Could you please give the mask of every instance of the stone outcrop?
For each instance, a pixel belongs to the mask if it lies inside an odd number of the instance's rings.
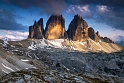
[[[86,41],[88,37],[88,25],[85,20],[83,20],[81,16],[77,14],[77,15],[74,16],[74,18],[69,25],[69,27],[67,31],[68,37],[70,39],[76,41]]]
[[[45,38],[49,40],[57,39],[61,38],[65,38],[66,31],[65,30],[65,19],[61,16],[63,15],[51,15],[46,24],[45,33]]]
[[[88,28],[88,36],[93,40],[97,42],[100,40],[100,36],[98,30],[96,33],[93,28],[89,27],[91,28]]]
[[[33,26],[29,26],[29,34],[28,38],[41,39],[43,38],[44,32],[43,23],[43,19],[42,18],[37,22],[35,21]]]
[[[114,43],[114,41],[113,41],[107,37],[100,37],[102,41],[109,43]]]

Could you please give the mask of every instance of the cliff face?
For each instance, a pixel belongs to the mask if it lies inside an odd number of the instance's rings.
[[[76,41],[83,41],[87,40],[88,36],[88,25],[85,20],[84,21],[80,15],[75,15],[74,18],[69,25],[69,27],[67,31],[67,32],[69,39]]]
[[[29,33],[28,38],[33,38],[34,36],[34,31],[33,26],[29,26]]]
[[[99,32],[95,32],[93,28],[89,27],[91,28],[88,28],[88,36],[93,40],[97,42],[101,39],[100,38]]]
[[[43,23],[43,19],[41,18],[37,23],[35,20],[34,25],[29,27],[29,34],[28,38],[41,39],[43,38],[44,32]]]
[[[63,17],[61,16],[63,15],[51,15],[47,22],[45,30],[45,38],[49,40],[55,39],[64,38],[65,36],[66,31],[65,30],[65,21]]]

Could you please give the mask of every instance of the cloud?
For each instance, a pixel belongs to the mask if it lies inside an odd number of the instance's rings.
[[[124,41],[124,35],[121,35],[117,36],[116,40],[120,41]]]
[[[26,30],[27,26],[23,26],[23,25],[16,22],[16,18],[18,18],[18,15],[17,15],[10,11],[8,11],[4,9],[0,9],[0,29],[7,30]],[[20,18],[20,17],[19,16],[19,18]]]
[[[27,37],[29,33],[30,32],[25,32],[17,31],[5,30],[3,31],[8,35],[12,35],[17,36],[15,35],[20,36]]]
[[[92,19],[96,20],[96,21],[101,23],[105,23],[113,28],[117,29],[124,30],[124,22],[123,24],[124,20],[124,7],[123,3],[124,5],[124,0],[117,0],[119,1],[115,0],[65,0],[65,2],[71,5],[80,5],[78,6],[84,5],[88,5],[92,6],[91,10],[89,7],[90,12],[93,14],[94,18],[91,17],[90,19]]]
[[[19,7],[26,9],[33,7],[38,8],[42,9],[41,10],[41,12],[48,14],[60,14],[64,11],[66,7],[66,3],[62,0],[1,0],[5,3],[12,4]]]
[[[96,21],[101,23],[105,23],[113,28],[117,29],[124,30],[124,22],[123,24],[124,20],[124,9],[118,10],[116,10],[107,6],[99,5],[101,6],[96,6],[96,14],[95,12],[96,16],[95,19]]]
[[[119,1],[115,0],[0,0],[5,4],[10,4],[21,8],[26,9],[34,7],[34,8],[42,10],[39,12],[42,14],[49,14],[47,15],[54,14],[61,14],[65,11],[67,11],[68,14],[77,14],[77,13],[83,16],[83,18],[88,19],[92,19],[96,20],[96,21],[101,23],[105,23],[110,26],[116,29],[124,30],[123,25],[124,27],[124,7],[123,3],[124,5],[124,0],[117,0]],[[3,22],[5,21],[2,18]],[[22,26],[21,23],[20,26]],[[13,27],[15,27],[14,25]]]
[[[6,40],[10,40],[15,41],[26,39],[28,36],[29,32],[25,32],[17,31],[7,30],[3,30],[3,32],[7,35],[1,36],[0,35],[0,39]]]
[[[88,18],[86,19],[91,18],[92,18],[92,14],[89,8],[89,5],[79,6],[81,5],[72,5],[67,9],[67,13],[72,14],[79,14],[83,16],[83,18]]]
[[[105,36],[109,38],[115,42],[122,41],[124,41],[124,34],[118,34],[114,33],[112,34],[107,34],[103,37],[105,37]]]
[[[112,7],[113,6],[120,7],[124,7],[123,4],[124,4],[124,0],[117,0],[119,1],[115,0],[65,0],[66,3],[76,5],[82,5],[91,4],[102,5],[106,5]]]

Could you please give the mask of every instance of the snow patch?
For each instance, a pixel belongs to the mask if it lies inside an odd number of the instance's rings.
[[[64,39],[56,39],[54,40],[48,40],[48,41],[53,47],[58,48],[63,48],[62,42],[64,42]]]
[[[30,61],[26,59],[27,60],[21,59],[21,61],[28,62],[26,61]]]
[[[28,47],[29,49],[34,50],[35,50],[35,46],[33,41],[31,44],[32,45]]]
[[[11,72],[8,72],[2,69],[3,72],[7,74]]]
[[[13,72],[15,71],[11,68],[7,66],[2,63],[2,66],[9,70],[13,71]]]

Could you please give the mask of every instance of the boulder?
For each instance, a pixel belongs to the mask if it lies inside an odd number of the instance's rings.
[[[89,29],[88,27],[88,36],[93,40],[97,42],[99,42],[100,38],[99,32],[98,31],[95,33],[94,29],[90,27]]]
[[[78,15],[75,15],[73,19],[69,25],[69,27],[67,31],[68,37],[70,39],[74,41],[86,41],[88,37],[88,25],[85,20],[83,20],[81,16],[77,14]]]
[[[51,15],[46,24],[45,33],[45,38],[49,40],[57,39],[64,38],[65,38],[66,31],[65,30],[65,20],[62,15]]]

